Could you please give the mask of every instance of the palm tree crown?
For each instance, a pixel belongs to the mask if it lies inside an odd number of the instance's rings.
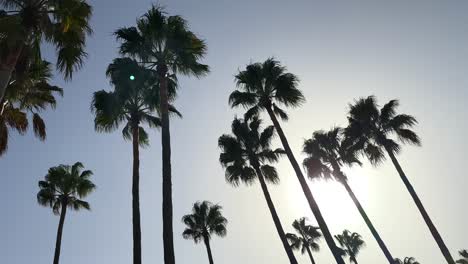
[[[343,252],[347,255],[349,256],[351,264],[352,263],[358,264],[357,263],[356,257],[361,249],[365,246],[365,242],[362,239],[361,235],[355,232],[352,233],[348,230],[344,230],[343,233],[335,236],[336,239],[343,248],[344,246]]]
[[[5,153],[8,148],[9,128],[14,129],[22,135],[26,132],[30,123],[28,115],[32,118],[32,122],[34,134],[41,140],[45,140],[47,135],[45,123],[39,113],[50,107],[55,109],[56,103],[56,94],[63,95],[63,90],[56,86],[50,85],[49,81],[52,75],[50,62],[42,61],[31,65],[26,74],[19,76],[12,80],[8,86],[6,94],[0,104],[0,156]]]
[[[306,222],[307,218],[303,217],[302,218],[295,220],[292,225],[294,229],[298,235],[291,233],[286,234],[288,240],[291,244],[291,247],[296,250],[302,249],[300,253],[305,254],[308,248],[314,251],[318,251],[320,248],[319,243],[318,245],[317,240],[321,238],[322,234],[320,233],[319,228],[311,225],[307,225]]]
[[[280,65],[280,62],[273,58],[269,58],[264,63],[256,63],[248,65],[244,71],[239,72],[236,76],[236,83],[239,90],[232,92],[229,98],[229,102],[232,107],[241,106],[249,109],[245,115],[247,119],[257,114],[263,110],[267,110],[271,108],[275,115],[284,120],[288,120],[288,114],[279,106],[294,107],[300,106],[306,100],[302,93],[298,88],[299,81],[297,76],[291,73],[286,72],[286,67]]]
[[[421,263],[417,262],[415,258],[411,257],[406,257],[402,260],[398,258],[395,259],[395,264],[419,264]]]
[[[395,135],[400,142],[419,146],[421,143],[419,136],[411,129],[418,122],[413,116],[405,114],[396,114],[396,109],[399,104],[398,100],[391,100],[379,110],[376,100],[374,96],[371,96],[357,100],[354,105],[350,105],[349,115],[348,117],[349,125],[345,130],[346,138],[356,141],[361,145],[362,151],[372,164],[378,164],[385,159],[384,149],[397,154],[401,149],[400,144],[391,136]]]
[[[462,259],[457,260],[456,263],[463,264],[468,264],[468,251],[466,250],[460,250],[459,253],[462,258]]]
[[[60,166],[50,168],[44,180],[39,182],[39,186],[40,190],[37,195],[37,200],[40,205],[52,207],[54,214],[59,214],[62,207],[65,206],[75,210],[85,209],[90,210],[90,205],[82,199],[92,192],[96,187],[89,178],[94,174],[89,170],[82,170],[84,167],[82,163],[78,162],[71,166],[67,165],[58,165]]]
[[[183,237],[186,239],[192,239],[196,243],[197,243],[204,239],[210,239],[212,234],[222,237],[226,236],[226,231],[227,219],[222,215],[221,211],[222,207],[218,205],[214,205],[207,201],[200,202],[196,202],[193,206],[191,214],[185,215],[182,219],[183,223],[187,226],[183,232]]]

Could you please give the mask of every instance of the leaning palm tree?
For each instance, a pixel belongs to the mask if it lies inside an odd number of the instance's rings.
[[[317,241],[321,238],[322,234],[320,233],[319,228],[311,225],[306,224],[306,218],[304,217],[294,221],[292,225],[298,235],[291,233],[287,233],[286,236],[292,248],[296,250],[300,249],[302,254],[307,252],[311,260],[311,264],[315,264],[315,261],[311,251],[319,251],[320,247]]]
[[[245,115],[246,120],[251,117],[262,111],[266,111],[272,121],[281,141],[287,156],[294,170],[311,209],[314,215],[326,241],[336,260],[337,264],[344,264],[340,251],[335,242],[319,208],[318,204],[313,196],[301,169],[292,151],[285,134],[278,120],[278,117],[285,121],[288,120],[288,114],[279,106],[292,107],[299,107],[305,100],[303,94],[298,88],[298,78],[293,74],[287,72],[285,67],[281,66],[277,60],[271,58],[262,63],[256,63],[248,65],[245,70],[238,73],[235,78],[238,89],[231,93],[229,98],[229,102],[232,107],[242,106],[248,109]]]
[[[394,259],[359,201],[348,183],[348,178],[341,169],[345,165],[361,164],[357,157],[358,146],[351,144],[343,139],[341,128],[337,127],[326,132],[320,131],[314,132],[312,138],[305,141],[303,150],[308,156],[304,161],[304,165],[311,179],[321,178],[326,180],[331,179],[335,180],[343,185],[351,198],[384,254],[390,264],[394,264]]]
[[[468,264],[468,251],[466,250],[460,250],[459,253],[462,258],[462,259],[457,260],[456,263],[463,264]]]
[[[361,146],[362,153],[367,157],[372,164],[377,165],[385,160],[385,151],[387,153],[400,176],[421,214],[431,233],[439,247],[448,264],[455,264],[454,260],[436,227],[423,205],[414,188],[407,177],[397,159],[396,156],[401,150],[401,144],[410,144],[420,146],[421,142],[419,136],[411,129],[417,124],[417,120],[413,116],[405,114],[397,114],[396,109],[399,104],[398,100],[391,100],[380,109],[374,96],[368,96],[370,97],[358,99],[350,108],[348,116],[349,124],[345,131],[346,137],[350,140],[354,141]]]
[[[56,94],[62,95],[62,89],[56,86],[50,85],[51,71],[50,62],[42,61],[32,65],[24,75],[18,76],[9,84],[4,98],[0,102],[0,156],[7,152],[8,146],[9,130],[13,129],[22,134],[26,132],[29,126],[31,118],[34,134],[41,140],[45,140],[46,136],[46,127],[40,113],[49,107],[55,108],[56,104]]]
[[[421,263],[417,262],[415,258],[411,257],[406,257],[402,260],[398,258],[396,258],[394,263],[397,264],[419,264]]]
[[[200,202],[196,202],[193,206],[191,214],[183,216],[182,221],[187,226],[182,235],[186,239],[192,239],[196,243],[200,242],[202,239],[205,244],[210,264],[214,264],[210,244],[211,235],[214,234],[223,237],[226,235],[226,231],[227,219],[222,215],[221,211],[222,207],[218,205],[214,205],[207,201]]]
[[[114,32],[118,39],[122,41],[120,48],[121,53],[136,58],[148,68],[156,71],[160,84],[160,97],[162,150],[163,202],[162,208],[163,212],[163,231],[164,259],[166,264],[175,264],[173,238],[172,180],[171,167],[171,155],[169,114],[168,77],[179,73],[199,77],[207,74],[209,70],[208,66],[198,62],[206,53],[206,43],[188,29],[188,24],[181,16],[168,16],[162,8],[154,6],[139,19],[136,27],[122,28]]]
[[[27,68],[30,63],[41,60],[41,45],[45,41],[55,46],[57,51],[57,69],[64,73],[66,79],[71,78],[74,71],[81,67],[86,56],[85,48],[86,36],[92,33],[89,23],[92,12],[91,6],[84,0],[64,0],[60,1],[52,0],[0,0],[0,6],[5,9],[0,14],[0,100],[2,100],[7,86],[13,73]]]
[[[256,115],[249,120],[244,120],[235,118],[232,124],[232,135],[223,135],[218,139],[218,144],[222,152],[220,155],[220,162],[225,169],[226,181],[234,186],[238,186],[242,182],[248,185],[253,183],[257,178],[259,180],[263,193],[279,236],[291,264],[298,264],[289,245],[283,228],[268,189],[267,185],[267,181],[271,183],[277,183],[279,179],[276,168],[266,163],[278,162],[279,156],[285,152],[281,149],[271,150],[271,142],[275,134],[274,126],[270,126],[259,132],[261,121]]]
[[[90,210],[90,205],[82,199],[91,193],[95,188],[95,186],[89,178],[94,174],[89,170],[82,170],[84,167],[82,163],[78,162],[71,166],[65,165],[60,165],[49,169],[44,181],[39,181],[39,186],[40,190],[37,195],[37,200],[40,205],[51,207],[55,215],[60,215],[59,225],[58,227],[53,264],[58,264],[60,256],[61,244],[63,230],[67,208],[78,211],[78,210],[85,209]]]
[[[361,236],[357,233],[355,232],[351,233],[349,230],[345,230],[341,233],[343,234],[335,235],[336,239],[343,248],[344,246],[343,253],[348,256],[351,263],[358,264],[356,258],[360,250],[365,246],[365,242],[363,241]]]
[[[139,65],[135,60],[128,58],[117,58],[108,66],[107,73],[115,90],[110,92],[102,90],[94,93],[92,104],[92,109],[95,114],[95,129],[100,132],[111,132],[117,129],[121,124],[125,124],[122,131],[124,139],[128,140],[132,140],[133,156],[132,197],[133,243],[133,264],[141,264],[141,237],[140,214],[139,191],[139,181],[140,177],[139,172],[140,163],[139,156],[139,147],[148,145],[149,141],[148,134],[141,124],[145,124],[152,128],[156,128],[160,126],[161,122],[157,114],[159,110],[159,99],[157,79],[152,72],[147,70]],[[170,91],[175,92],[175,86]],[[176,85],[175,82],[171,82],[172,86]],[[176,110],[171,107],[176,113]]]

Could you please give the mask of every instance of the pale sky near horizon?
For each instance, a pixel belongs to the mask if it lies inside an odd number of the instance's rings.
[[[347,105],[358,97],[375,95],[381,104],[393,98],[401,99],[400,111],[414,115],[420,122],[416,129],[423,141],[422,148],[407,146],[398,158],[455,258],[459,249],[468,248],[465,205],[467,180],[464,165],[466,161],[468,99],[468,2],[462,0],[432,1],[357,1],[281,1],[175,0],[161,2],[170,14],[180,14],[189,21],[191,29],[207,41],[208,53],[204,62],[210,65],[211,73],[202,79],[180,78],[180,92],[176,105],[185,117],[171,123],[174,206],[174,222],[176,261],[181,264],[208,263],[205,247],[180,237],[184,227],[180,220],[196,200],[208,200],[222,205],[224,214],[229,220],[227,238],[213,238],[212,247],[215,263],[261,263],[282,264],[288,261],[275,229],[259,185],[232,187],[225,182],[224,173],[218,161],[217,138],[224,133],[229,133],[232,119],[243,111],[230,109],[227,103],[228,95],[234,88],[234,75],[247,64],[274,56],[301,79],[300,87],[308,100],[302,107],[288,111],[291,118],[283,127],[300,162],[303,158],[301,151],[302,142],[316,130],[346,124]],[[29,133],[25,137],[12,133],[9,151],[0,160],[3,189],[0,198],[3,202],[0,220],[0,262],[9,264],[48,263],[52,262],[58,219],[50,209],[41,207],[36,203],[37,183],[52,166],[80,161],[96,175],[92,177],[98,188],[88,199],[93,211],[67,214],[62,245],[61,264],[94,263],[131,264],[132,245],[131,228],[131,143],[124,141],[119,130],[110,134],[95,133],[90,106],[92,92],[110,88],[105,72],[106,67],[117,55],[117,43],[111,33],[119,27],[134,25],[136,19],[150,7],[151,1],[94,0],[93,33],[86,46],[89,56],[83,69],[75,74],[73,82],[65,83],[59,75],[52,82],[65,88],[65,96],[59,100],[57,110],[44,113],[48,130],[47,142],[40,142]],[[421,264],[441,264],[445,261],[393,166],[387,162],[376,169],[365,163],[363,167],[347,170],[352,187],[392,253],[396,257],[414,256]],[[151,147],[141,150],[141,198],[143,263],[163,263],[161,209],[161,156],[159,131],[151,131]],[[319,183],[310,184],[333,235],[345,229],[361,233],[367,245],[358,256],[359,263],[386,263],[385,259],[343,187],[333,182]],[[315,224],[288,160],[283,158],[277,165],[281,179],[280,185],[269,187],[285,231],[292,231],[291,222],[305,215]],[[329,264],[334,262],[323,239],[321,252],[314,253],[318,264]],[[310,263],[307,256],[296,253],[299,263]],[[54,56],[49,47],[43,54],[50,60]],[[271,122],[264,115],[264,125]]]

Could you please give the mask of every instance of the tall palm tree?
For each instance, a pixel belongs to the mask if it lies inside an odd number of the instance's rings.
[[[63,92],[61,88],[49,84],[51,76],[51,71],[50,62],[42,61],[32,65],[24,75],[18,76],[9,83],[4,99],[0,101],[0,156],[7,152],[8,146],[9,130],[13,129],[22,134],[26,132],[29,126],[30,122],[29,118],[31,118],[34,134],[41,140],[45,140],[47,135],[45,123],[39,113],[49,107],[55,108],[56,104],[56,94],[62,95]]]
[[[271,142],[275,134],[275,130],[273,126],[266,127],[260,134],[261,121],[256,115],[249,120],[244,120],[235,118],[232,124],[232,135],[223,134],[218,140],[218,144],[222,152],[220,155],[220,162],[225,169],[227,182],[237,187],[242,182],[248,185],[253,183],[258,178],[264,195],[279,236],[291,264],[298,264],[289,245],[283,228],[268,189],[266,182],[275,183],[279,182],[279,178],[275,167],[266,164],[269,163],[277,162],[280,156],[285,152],[281,149],[271,150]]]
[[[348,256],[351,263],[358,264],[356,258],[360,250],[365,246],[365,242],[363,241],[361,236],[358,233],[354,232],[351,233],[349,230],[345,230],[341,233],[343,234],[335,235],[336,239],[343,248],[344,246],[343,253]]]
[[[319,251],[320,247],[317,241],[321,238],[322,234],[320,233],[319,228],[311,225],[306,224],[307,218],[303,217],[294,221],[292,225],[298,235],[291,233],[287,233],[286,236],[290,244],[293,249],[297,250],[301,249],[301,253],[303,254],[307,252],[311,260],[311,264],[316,264],[311,251]]]
[[[182,234],[185,239],[192,239],[196,243],[200,242],[202,239],[205,244],[210,264],[214,264],[210,244],[211,235],[214,234],[223,237],[226,235],[226,231],[227,219],[222,215],[221,211],[222,207],[218,205],[214,205],[208,201],[204,201],[202,202],[196,202],[193,206],[191,214],[183,216],[182,220],[186,227]]]
[[[60,166],[50,168],[43,181],[39,181],[39,186],[40,190],[37,195],[37,200],[40,205],[51,207],[55,215],[60,215],[59,225],[58,227],[53,264],[58,264],[60,256],[61,244],[63,230],[67,208],[77,211],[83,209],[90,210],[90,206],[88,202],[82,200],[94,190],[95,186],[89,178],[94,174],[89,170],[82,170],[84,167],[82,163],[76,162],[73,166],[65,165],[58,165]]]
[[[298,78],[293,74],[287,72],[285,67],[281,66],[279,62],[273,58],[269,58],[264,63],[256,63],[248,65],[245,70],[238,73],[235,78],[238,89],[231,93],[229,98],[229,102],[232,107],[242,106],[248,109],[245,115],[247,119],[262,111],[266,110],[279,136],[287,156],[294,170],[311,209],[314,215],[326,241],[335,258],[337,264],[344,264],[341,254],[325,221],[317,203],[309,187],[301,169],[292,151],[285,134],[279,122],[277,116],[284,121],[288,120],[288,114],[279,106],[292,107],[299,107],[305,100],[303,94],[298,88]]]
[[[309,156],[303,161],[309,176],[312,179],[320,178],[325,179],[331,179],[335,180],[343,185],[354,203],[371,232],[376,240],[385,256],[390,264],[394,264],[394,259],[384,242],[375,228],[367,214],[348,183],[348,179],[342,170],[342,166],[357,164],[362,165],[356,156],[358,147],[345,141],[342,136],[342,128],[336,127],[327,132],[321,131],[314,132],[312,138],[305,141],[303,151]]]
[[[108,66],[107,73],[115,90],[110,92],[102,90],[94,93],[92,104],[92,109],[95,114],[95,129],[100,132],[111,132],[117,129],[121,124],[125,124],[122,131],[124,139],[128,140],[132,140],[133,156],[132,197],[133,243],[133,264],[141,264],[141,237],[140,214],[139,189],[139,169],[140,165],[139,154],[139,147],[148,145],[149,141],[148,134],[141,124],[146,124],[152,128],[160,127],[161,123],[160,119],[157,114],[159,110],[159,89],[157,79],[152,72],[147,70],[139,65],[135,60],[128,58],[117,58]],[[175,94],[175,82],[171,82],[171,91]]]
[[[92,33],[89,23],[93,8],[84,0],[0,0],[0,6],[5,9],[0,14],[0,101],[2,100],[13,71],[26,68],[32,62],[41,60],[41,45],[44,41],[55,46],[57,51],[57,69],[64,73],[66,79],[71,78],[74,71],[81,67],[86,56],[85,45],[87,35]]]
[[[395,264],[419,264],[421,263],[417,262],[415,258],[411,257],[406,257],[402,260],[398,258],[395,259]]]
[[[188,22],[179,16],[168,16],[161,7],[152,6],[152,8],[139,19],[136,27],[121,28],[114,33],[121,42],[120,52],[138,59],[142,63],[149,69],[155,70],[158,76],[160,84],[160,96],[162,151],[163,188],[162,192],[163,198],[163,231],[164,259],[166,264],[175,264],[173,238],[172,180],[171,167],[171,157],[168,86],[168,77],[178,73],[200,77],[210,72],[208,66],[199,62],[204,56],[206,52],[206,43],[188,29]]]
[[[405,114],[397,114],[396,109],[399,104],[398,100],[392,100],[387,103],[380,109],[374,96],[368,96],[370,97],[358,99],[350,108],[348,116],[349,124],[345,132],[347,138],[357,142],[357,144],[361,144],[362,153],[367,157],[372,164],[377,165],[385,160],[385,153],[386,151],[420,212],[431,233],[439,247],[448,264],[455,264],[454,260],[436,227],[423,205],[414,188],[407,177],[397,159],[396,156],[401,150],[401,144],[410,144],[420,146],[421,142],[419,136],[411,129],[417,124],[417,120],[413,116]]]
[[[466,250],[460,250],[459,253],[462,258],[462,259],[457,260],[456,263],[463,264],[468,264],[468,251]]]

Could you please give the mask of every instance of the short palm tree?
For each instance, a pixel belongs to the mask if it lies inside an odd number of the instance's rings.
[[[277,183],[279,179],[276,168],[266,163],[278,162],[279,156],[285,152],[281,149],[271,150],[271,142],[275,133],[274,127],[270,126],[266,128],[260,133],[261,120],[255,116],[248,120],[244,120],[235,118],[232,124],[232,135],[223,135],[218,139],[218,144],[222,152],[220,155],[220,162],[225,169],[225,174],[227,182],[237,187],[241,181],[248,185],[253,183],[258,178],[264,195],[279,236],[291,264],[298,264],[289,245],[283,228],[268,189],[266,182]]]
[[[229,102],[232,107],[242,106],[248,109],[244,117],[248,119],[262,111],[266,111],[272,121],[281,141],[287,156],[294,170],[311,209],[323,234],[324,238],[333,254],[337,264],[344,264],[341,254],[325,221],[317,203],[313,196],[301,169],[292,151],[285,134],[279,122],[277,117],[279,117],[284,121],[288,120],[288,114],[279,106],[292,107],[299,107],[305,100],[303,94],[298,88],[298,78],[293,74],[287,72],[285,67],[281,66],[279,61],[269,57],[264,63],[255,63],[248,65],[245,70],[239,72],[236,76],[236,82],[238,89],[231,93],[229,98]]]
[[[335,236],[336,239],[343,248],[343,253],[348,256],[351,263],[358,264],[356,258],[361,249],[365,246],[365,242],[362,239],[361,235],[355,232],[352,232],[352,234],[349,230],[345,230],[340,234]]]
[[[53,209],[53,213],[60,216],[59,224],[57,234],[53,264],[58,264],[60,256],[61,244],[63,230],[67,208],[78,211],[78,210],[85,209],[90,210],[90,206],[87,201],[82,200],[94,190],[95,186],[89,178],[94,174],[89,170],[82,170],[84,167],[82,163],[78,162],[71,166],[67,165],[58,165],[60,166],[50,168],[43,181],[39,181],[39,186],[40,190],[37,195],[37,200],[40,205],[51,207]]]
[[[163,202],[163,231],[164,259],[166,264],[174,264],[175,260],[173,240],[172,182],[169,110],[168,77],[180,73],[184,75],[192,75],[199,77],[208,73],[209,69],[207,65],[202,64],[198,61],[205,56],[206,50],[205,42],[188,29],[188,22],[179,16],[168,16],[162,8],[154,6],[138,20],[136,27],[121,28],[114,33],[121,42],[120,53],[136,58],[149,69],[156,71],[160,84],[160,97],[162,150]]]
[[[311,251],[319,251],[320,247],[317,241],[321,238],[322,234],[320,233],[319,228],[311,225],[306,224],[307,218],[303,217],[294,221],[292,225],[296,233],[296,234],[291,233],[287,233],[286,236],[292,248],[296,250],[300,249],[302,254],[307,252],[311,260],[311,264],[315,264],[315,261]]]
[[[226,234],[227,219],[222,215],[221,211],[222,207],[218,205],[214,205],[206,200],[202,202],[196,202],[193,206],[191,214],[183,216],[182,220],[186,227],[182,234],[185,239],[192,239],[196,243],[200,242],[202,239],[205,244],[210,264],[214,264],[210,244],[211,235],[217,235],[223,238]]]
[[[459,253],[462,258],[462,259],[457,260],[456,263],[463,264],[468,264],[468,251],[466,250],[460,250]]]
[[[2,99],[13,72],[26,68],[32,62],[41,60],[40,46],[44,40],[57,48],[57,69],[64,73],[66,78],[71,78],[74,71],[81,67],[86,56],[85,48],[86,36],[92,33],[89,23],[93,8],[84,0],[64,0],[60,1],[52,0],[0,0],[0,4],[4,9],[0,14],[0,102]]]
[[[398,100],[392,100],[387,103],[380,109],[374,96],[368,96],[370,97],[358,99],[350,108],[348,116],[349,124],[345,131],[346,137],[361,145],[362,152],[369,160],[372,164],[377,165],[385,160],[385,151],[387,153],[400,176],[421,214],[431,233],[439,247],[448,264],[454,264],[455,262],[441,236],[428,214],[416,192],[395,156],[401,151],[401,144],[410,144],[420,146],[421,142],[419,136],[411,129],[417,124],[417,120],[413,116],[405,114],[397,114],[396,109],[399,104]],[[396,139],[392,138],[396,135]]]
[[[362,165],[357,156],[358,147],[343,140],[342,129],[337,127],[326,132],[322,131],[314,131],[312,138],[305,141],[303,150],[308,156],[304,161],[304,165],[311,179],[316,179],[318,178],[335,180],[343,185],[354,203],[371,232],[376,240],[385,256],[390,264],[394,264],[394,259],[384,242],[375,228],[361,204],[348,183],[348,179],[342,170],[343,165],[347,165],[351,166],[354,164]]]
[[[49,107],[55,108],[56,104],[56,94],[62,95],[62,89],[56,86],[50,85],[51,71],[50,62],[42,61],[31,66],[25,74],[16,78],[9,84],[4,98],[0,102],[0,156],[5,153],[8,148],[9,129],[13,129],[22,134],[26,132],[30,123],[29,118],[31,118],[34,134],[41,140],[45,140],[46,136],[46,128],[45,123],[39,113]]]
[[[139,147],[148,145],[149,141],[148,134],[141,124],[145,124],[152,128],[156,128],[160,126],[161,122],[158,116],[159,106],[159,98],[157,78],[149,71],[142,67],[135,61],[129,58],[117,58],[108,66],[107,73],[115,90],[110,92],[102,90],[94,93],[92,104],[92,109],[95,114],[95,129],[100,132],[111,132],[117,129],[121,124],[125,124],[122,131],[124,139],[128,140],[132,140],[133,150],[132,202],[133,236],[133,256],[134,264],[141,264],[141,237],[140,214],[139,191],[139,169],[140,165],[139,154]],[[176,82],[171,82],[173,87]],[[175,92],[175,87],[170,90]]]
[[[421,263],[417,262],[415,258],[411,257],[406,257],[402,260],[398,258],[395,259],[395,264],[419,264]]]

